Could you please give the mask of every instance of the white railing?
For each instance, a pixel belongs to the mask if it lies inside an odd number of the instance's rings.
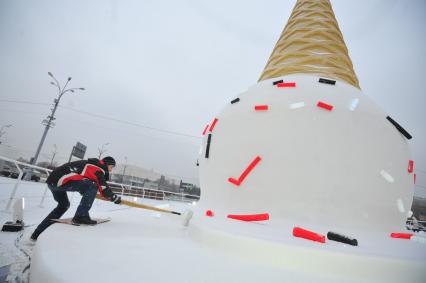
[[[0,159],[8,162],[15,165],[16,168],[18,169],[19,173],[18,177],[10,196],[7,204],[5,210],[9,210],[11,204],[13,200],[16,193],[18,187],[22,179],[24,173],[24,169],[31,168],[46,172],[47,175],[49,175],[51,171],[49,169],[37,166],[11,159],[6,157],[0,156]],[[43,202],[46,195],[47,189],[48,188],[46,188],[43,195],[42,200],[40,206]]]
[[[118,183],[112,182],[108,182],[112,189],[116,191],[117,187],[121,188],[121,192],[119,194],[122,196],[131,196],[143,198],[148,198],[152,199],[152,193],[161,195],[163,200],[172,200],[176,201],[189,202],[198,201],[199,197],[198,195],[194,195],[183,193],[179,193],[156,189],[150,188],[146,188],[141,186],[129,185]],[[52,170],[22,162],[2,156],[0,156],[0,160],[3,160],[11,164],[15,165],[19,172],[16,182],[12,191],[5,209],[6,211],[9,210],[11,204],[15,196],[16,192],[24,174],[29,168],[33,169],[37,169],[38,171],[45,172],[48,177]],[[48,187],[46,186],[41,199],[40,206],[42,206],[46,197]],[[170,196],[175,196],[171,199]]]
[[[406,223],[406,225],[409,230],[416,231],[422,231],[426,232],[426,221],[422,221],[415,219],[408,219]]]
[[[167,199],[169,195],[170,196],[175,196],[175,198],[173,199],[168,199],[171,200],[177,200],[185,202],[186,201],[195,201],[199,199],[199,195],[194,195],[183,193],[179,193],[151,188],[147,188],[140,186],[133,185],[129,185],[118,183],[112,182],[108,182],[112,189],[115,189],[115,185],[121,188],[121,195],[134,196],[139,196],[143,198],[151,198],[149,197],[152,192],[158,193],[158,194],[162,195],[162,199]],[[129,192],[132,190],[138,190],[141,192]],[[124,191],[127,189],[127,192]]]

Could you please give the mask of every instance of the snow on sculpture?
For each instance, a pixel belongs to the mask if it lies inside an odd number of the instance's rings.
[[[216,217],[225,217],[229,214],[254,214],[269,213],[271,220],[292,222],[296,225],[313,224],[333,228],[379,231],[388,233],[403,230],[408,212],[400,207],[410,208],[414,191],[412,169],[407,170],[407,163],[411,169],[411,156],[404,129],[395,122],[381,109],[361,92],[347,49],[330,4],[329,0],[298,0],[285,28],[282,33],[258,82],[229,103],[222,112],[218,114],[203,141],[203,149],[200,155],[200,181],[202,192],[200,207],[214,211]]]

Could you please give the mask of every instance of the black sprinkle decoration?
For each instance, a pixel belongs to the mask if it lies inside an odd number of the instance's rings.
[[[207,145],[206,147],[205,158],[209,158],[209,151],[210,150],[211,136],[213,135],[209,134],[208,133]]]
[[[400,125],[389,116],[387,116],[386,119],[390,121],[397,129],[397,130],[409,140],[413,137]]]
[[[330,240],[339,242],[355,246],[358,246],[358,242],[356,239],[350,238],[344,235],[333,232],[331,232],[331,231],[327,233],[327,238]]]
[[[329,84],[331,85],[335,85],[336,83],[336,81],[335,80],[331,80],[323,78],[320,78],[319,81],[321,83]]]
[[[232,104],[236,103],[240,101],[240,98],[237,98],[233,100],[232,99],[231,104]]]
[[[285,82],[282,80],[280,80],[278,81],[273,82],[273,85],[277,85],[277,84]]]

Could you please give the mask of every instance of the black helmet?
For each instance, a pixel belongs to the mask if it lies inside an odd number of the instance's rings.
[[[113,157],[109,156],[105,157],[102,160],[106,165],[110,165],[115,166],[116,164],[115,159]]]

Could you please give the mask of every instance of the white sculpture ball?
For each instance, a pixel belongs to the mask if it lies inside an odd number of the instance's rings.
[[[406,138],[385,118],[389,116],[358,89],[338,80],[335,85],[318,83],[319,76],[299,74],[261,81],[239,96],[239,101],[228,104],[222,112],[216,116],[217,121],[213,128],[205,134],[199,160],[201,193],[200,207],[214,211],[216,217],[225,217],[229,214],[244,214],[269,213],[271,220],[281,220],[299,225],[314,224],[331,228],[345,228],[387,232],[397,232],[403,229],[407,214],[411,207],[414,190],[413,175],[407,169],[411,156]],[[237,186],[239,179],[248,166],[257,158],[261,159]],[[294,82],[296,87],[278,87],[272,83],[280,80],[289,83]],[[331,111],[317,106],[319,101],[333,107]],[[255,106],[267,106],[267,110],[255,110]],[[207,142],[209,134],[211,139],[206,159]],[[234,184],[228,179],[233,178]]]

